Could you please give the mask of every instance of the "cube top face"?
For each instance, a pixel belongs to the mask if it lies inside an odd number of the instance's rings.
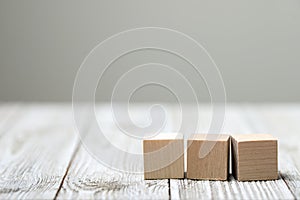
[[[144,179],[155,179],[176,178],[184,178],[184,143],[183,136],[178,137],[177,133],[174,138],[174,134],[163,134],[165,135],[150,139],[148,139],[143,141],[144,163]]]
[[[271,135],[269,134],[234,134],[236,135],[232,135],[232,138],[238,142],[246,142],[263,141],[277,141],[277,139]]]
[[[206,136],[205,134],[201,136],[200,134],[195,134],[197,135],[194,140],[190,139],[188,140],[187,161],[187,178],[195,179],[212,180],[227,180],[228,174],[228,163],[229,143],[229,139],[230,139],[228,135],[222,135],[219,140],[214,140],[209,141],[205,140]],[[210,143],[213,146],[205,157],[200,157],[201,146],[206,142]]]
[[[223,141],[225,142],[229,140],[230,136],[225,134],[192,134],[188,139],[188,141]]]
[[[183,134],[179,133],[161,133],[155,136],[150,138],[144,139],[144,141],[162,140],[170,140],[183,139]]]
[[[242,181],[261,180],[271,180],[278,179],[278,149],[277,140],[273,136],[264,134],[250,134],[242,137],[240,134],[237,138],[236,135],[232,135],[233,170],[234,174],[237,179]],[[260,137],[261,135],[261,141]]]

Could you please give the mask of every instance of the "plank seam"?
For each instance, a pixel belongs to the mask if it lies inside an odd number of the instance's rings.
[[[173,199],[171,197],[171,188],[170,179],[168,179],[168,188],[169,200]]]
[[[279,173],[279,178],[283,180],[285,184],[291,193],[293,195],[294,199],[298,199],[294,193],[285,179],[282,175],[280,171]]]
[[[82,137],[78,137],[78,141],[75,146],[74,152],[72,154],[71,158],[69,162],[65,173],[62,179],[58,189],[54,197],[54,200],[56,200],[58,198],[59,192],[60,192],[62,188],[66,178],[69,172],[69,170],[72,164],[75,159],[77,153],[78,153],[81,146],[81,140],[83,140],[86,136],[87,135],[86,133],[82,139]],[[83,125],[83,130],[87,133],[90,128],[90,123],[88,123],[91,120],[87,120],[87,123],[86,127],[84,126]]]
[[[73,163],[73,159],[74,160],[77,153],[78,152],[81,145],[79,144],[81,144],[80,140],[79,140],[76,145],[75,148],[75,149],[69,162],[65,173],[62,179],[58,189],[54,197],[54,200],[56,200],[60,191],[62,188],[64,182],[67,176],[72,163]]]

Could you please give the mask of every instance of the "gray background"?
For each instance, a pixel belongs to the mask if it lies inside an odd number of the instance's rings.
[[[0,0],[0,101],[71,101],[73,83],[77,70],[85,57],[93,47],[111,35],[130,28],[149,26],[159,26],[178,30],[191,36],[203,45],[210,53],[219,67],[225,83],[228,102],[295,102],[300,100],[299,84],[300,60],[300,0],[268,0],[230,1],[129,1],[48,1],[32,0],[22,1]],[[136,99],[140,101],[161,100],[172,100],[159,89],[149,88],[136,94]],[[106,92],[97,95],[97,100],[107,100],[111,89],[108,85]],[[207,96],[200,93],[200,100],[205,101],[209,100]],[[195,88],[202,92],[204,85],[200,84]],[[118,66],[111,72],[111,76],[118,73]],[[151,55],[151,52],[144,52],[144,56]]]

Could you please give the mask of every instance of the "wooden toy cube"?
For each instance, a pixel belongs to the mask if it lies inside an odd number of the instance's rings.
[[[271,180],[278,179],[278,159],[277,140],[272,135],[266,134],[240,134],[238,135],[232,135],[232,151],[233,173],[236,179],[240,181],[263,180]]]
[[[193,134],[188,140],[187,149],[188,147],[187,154],[187,178],[193,179],[216,180],[227,180],[228,176],[229,149],[230,145],[229,146],[230,139],[229,135],[203,134]],[[200,148],[202,154],[206,155],[204,158],[200,153]],[[202,145],[204,147],[201,149]]]
[[[183,135],[181,134],[166,133],[162,133],[157,136],[153,138],[144,140],[143,142],[144,162],[144,179],[162,179],[184,178],[184,144]]]

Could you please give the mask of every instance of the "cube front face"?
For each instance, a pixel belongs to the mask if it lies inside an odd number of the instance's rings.
[[[171,139],[169,140],[165,139],[163,140],[144,140],[143,144],[144,156],[144,179],[153,179],[180,178],[184,178],[184,139]]]
[[[211,141],[207,141],[204,139],[199,140],[195,139],[188,140],[187,161],[187,178],[193,179],[214,180],[227,180],[228,176],[228,168],[229,140],[229,136],[223,136],[223,140]],[[200,151],[201,147],[205,141],[209,147],[213,145],[213,147],[204,158],[200,158]]]
[[[264,140],[264,138],[261,140],[257,139],[252,141],[251,139],[247,140],[240,141],[233,136],[232,141],[232,150],[233,160],[232,158],[233,166],[233,173],[236,179],[240,181],[263,180],[273,180],[278,179],[278,159],[277,140],[275,139]]]
[[[233,174],[237,180],[241,181],[264,180],[273,180],[278,179],[278,141],[270,135],[249,134],[247,135],[235,135],[231,136],[232,152],[232,164]],[[196,137],[192,137],[188,140],[187,159],[187,178],[191,179],[214,180],[227,180],[228,176],[229,156],[230,137],[225,135],[215,140],[211,140],[200,134],[196,134]],[[144,140],[143,144],[144,156],[144,178],[149,179],[184,178],[184,139],[174,139],[171,136],[171,139],[161,138],[160,139]],[[200,157],[201,151],[201,147],[206,143],[208,151],[205,157]]]

